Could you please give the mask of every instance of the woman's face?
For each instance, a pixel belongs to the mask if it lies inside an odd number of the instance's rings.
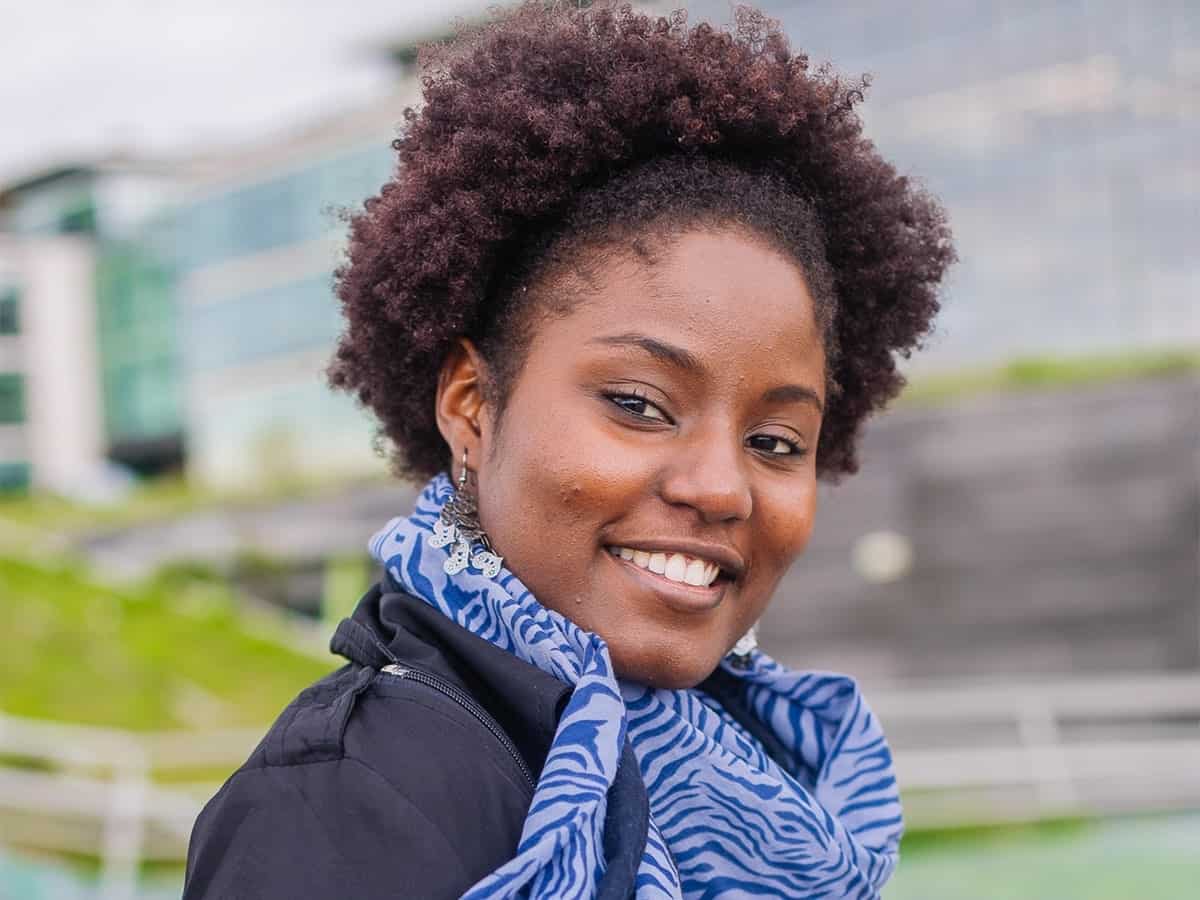
[[[803,274],[792,260],[742,231],[697,229],[665,242],[651,260],[624,254],[588,282],[569,314],[546,317],[536,325],[526,360],[513,385],[500,429],[483,407],[469,465],[476,472],[481,522],[506,563],[541,602],[606,640],[618,675],[653,686],[683,688],[702,681],[764,611],[780,578],[810,539],[816,503],[815,455],[825,399],[825,355]]]

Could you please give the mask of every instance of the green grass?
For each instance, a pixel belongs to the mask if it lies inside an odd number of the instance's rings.
[[[1183,348],[1150,352],[1062,357],[1058,356],[1028,357],[1014,360],[1004,366],[912,378],[898,400],[901,404],[934,405],[990,392],[1047,389],[1084,386],[1147,378],[1168,377],[1200,372],[1200,349]]]
[[[979,830],[963,829],[956,835],[931,833],[913,844],[907,835],[902,845],[900,864],[892,881],[883,891],[884,900],[1091,900],[1129,900],[1147,898],[1158,900],[1183,900],[1197,896],[1196,885],[1200,875],[1200,855],[1195,852],[1200,833],[1200,816],[1194,814],[1136,817]]]
[[[901,848],[902,854],[921,853],[932,849],[941,850],[958,845],[972,846],[993,842],[1003,842],[1016,838],[1051,841],[1070,837],[1085,831],[1099,820],[1095,818],[1075,817],[1065,817],[1026,822],[978,825],[965,825],[905,830]]]
[[[336,667],[333,657],[327,664],[248,630],[236,613],[233,598],[221,583],[178,572],[128,589],[108,587],[64,565],[0,557],[0,710],[13,715],[142,731],[268,724],[301,688]]]
[[[352,481],[290,478],[270,480],[253,489],[231,490],[215,490],[192,484],[179,477],[164,477],[139,483],[128,495],[111,505],[89,505],[41,492],[22,494],[0,495],[0,549],[14,544],[19,539],[51,538],[80,532],[104,530],[175,517],[212,508],[246,508],[319,495],[344,489]]]

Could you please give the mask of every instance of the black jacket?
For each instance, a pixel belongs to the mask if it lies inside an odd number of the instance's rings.
[[[193,826],[183,900],[347,897],[433,900],[455,897],[515,855],[527,809],[571,687],[463,629],[423,601],[392,589],[386,582],[373,588],[335,632],[330,647],[350,662],[304,691],[287,707],[246,762],[208,803]],[[647,834],[648,803],[637,763],[627,743],[610,794],[610,807],[631,811],[608,820],[603,838],[607,867],[597,895],[604,900],[632,898]],[[738,681],[719,669],[702,685],[772,750],[776,749],[742,704]]]

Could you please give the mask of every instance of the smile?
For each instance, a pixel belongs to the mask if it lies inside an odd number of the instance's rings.
[[[721,573],[721,568],[717,563],[697,557],[675,552],[648,551],[618,546],[612,546],[607,548],[612,555],[627,561],[638,567],[677,583],[700,587],[709,587]]]

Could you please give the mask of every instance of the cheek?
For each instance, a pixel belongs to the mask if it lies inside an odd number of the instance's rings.
[[[802,491],[791,490],[784,495],[770,498],[760,506],[762,545],[768,552],[777,579],[781,577],[794,560],[804,551],[811,536],[815,520],[817,491],[814,478],[813,484],[806,485]]]
[[[510,409],[513,418],[506,425],[515,425],[518,415],[526,428],[505,428],[494,453],[495,465],[489,467],[487,485],[481,485],[480,512],[483,524],[497,542],[517,549],[538,541],[553,543],[554,555],[565,562],[596,550],[597,528],[628,510],[644,489],[645,477],[636,455],[610,445],[601,428],[579,411],[567,421],[543,415],[526,415],[519,409]]]

